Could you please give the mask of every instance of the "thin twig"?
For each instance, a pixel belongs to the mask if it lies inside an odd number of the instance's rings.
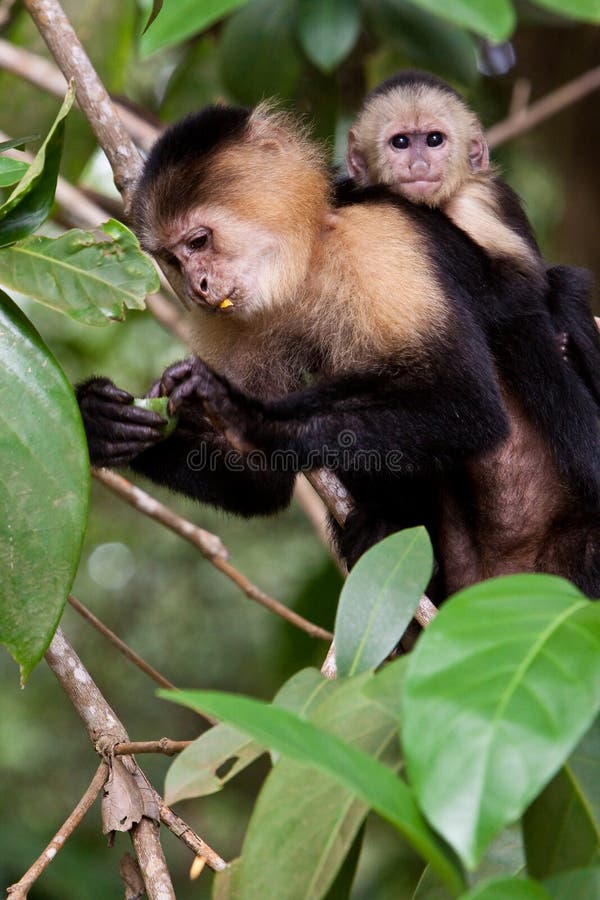
[[[304,618],[256,586],[229,562],[227,551],[219,538],[179,516],[150,495],[121,476],[107,469],[96,469],[92,471],[96,478],[140,512],[164,525],[194,545],[210,563],[222,572],[240,588],[246,596],[307,633],[312,637],[328,640],[332,638],[331,633]]]
[[[175,685],[162,675],[133,650],[86,607],[78,600],[70,594],[68,601],[72,608],[85,619],[111,643],[127,658],[160,686],[167,689],[175,689]]]
[[[57,66],[43,57],[26,50],[0,38],[0,68],[22,78],[31,84],[58,97],[64,96],[67,88],[67,81]],[[126,129],[138,146],[145,150],[149,149],[159,135],[160,130],[117,100],[112,100]]]
[[[181,752],[193,742],[190,740],[183,740],[177,741],[164,737],[159,740],[140,742],[126,742],[118,744],[113,748],[113,753],[118,756],[141,754],[163,754],[168,756],[172,756]]]
[[[77,805],[49,843],[43,852],[18,882],[8,887],[7,894],[14,900],[26,900],[29,891],[37,879],[52,861],[85,816],[95,801],[106,780],[109,771],[107,763],[102,760],[90,784]]]
[[[191,850],[197,855],[205,859],[210,868],[216,871],[221,871],[227,867],[227,863],[208,845],[196,834],[190,826],[167,806],[162,804],[160,808],[160,821]]]
[[[521,134],[530,130],[545,120],[578,101],[588,94],[600,88],[600,66],[592,69],[531,104],[524,110],[490,127],[487,132],[487,139],[490,147],[493,148]]]
[[[24,3],[67,81],[75,79],[77,100],[110,163],[116,185],[124,200],[125,208],[128,209],[135,183],[140,172],[142,162],[139,153],[128,134],[107,92],[92,65],[68,19],[57,0],[24,0]]]

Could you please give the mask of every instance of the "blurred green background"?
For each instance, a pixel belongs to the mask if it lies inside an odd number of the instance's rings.
[[[333,162],[341,160],[347,127],[367,90],[402,66],[424,67],[452,81],[479,113],[486,127],[506,117],[516,83],[530,84],[533,100],[600,63],[600,29],[591,22],[568,20],[536,4],[516,3],[518,21],[509,45],[490,45],[465,22],[458,24],[430,12],[437,4],[384,0],[311,3],[306,0],[259,0],[213,3],[166,0],[162,15],[139,44],[149,4],[126,0],[65,0],[63,5],[110,91],[155,123],[165,123],[213,99],[250,104],[273,94],[304,114],[330,148]],[[180,686],[219,687],[270,699],[283,680],[302,666],[321,662],[325,648],[253,604],[185,542],[125,505],[94,483],[90,523],[74,594],[158,669]],[[77,717],[47,668],[41,663],[24,691],[19,688],[17,668],[2,651],[0,707],[0,887],[19,879],[79,799],[94,772],[97,762]],[[547,259],[587,266],[600,276],[597,248],[600,225],[600,103],[597,91],[493,153],[524,201]],[[340,580],[320,542],[297,506],[275,520],[239,521],[150,487],[151,492],[188,518],[223,537],[234,564],[262,588],[324,627],[332,626]],[[185,349],[147,313],[130,313],[127,323],[93,330],[18,297],[73,382],[101,372],[139,396],[170,361],[185,355]],[[67,634],[134,740],[196,737],[202,722],[184,709],[156,700],[154,685],[67,607],[63,622]],[[119,834],[114,849],[105,847],[96,806],[31,892],[33,900],[89,900],[122,896],[117,864],[130,839]],[[238,853],[255,792],[267,768],[262,760],[216,796],[180,805],[176,810],[226,859]],[[46,132],[60,101],[12,74],[0,70],[0,129],[12,136]],[[372,823],[354,898],[392,898],[400,868],[411,878],[411,859],[398,859],[398,845],[384,824]],[[100,192],[109,191],[106,174],[96,158],[94,137],[80,113],[75,110],[68,121],[63,174]],[[0,38],[33,52],[49,56],[21,3],[0,2]],[[163,840],[180,899],[209,897],[212,879],[207,870],[194,885],[186,880],[191,854],[168,833]],[[153,30],[177,8],[189,32],[175,33],[170,47],[152,52]],[[145,755],[139,762],[160,791],[169,759]],[[322,10],[329,11],[334,38],[328,33]]]

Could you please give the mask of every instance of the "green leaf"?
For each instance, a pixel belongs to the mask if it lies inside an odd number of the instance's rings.
[[[334,632],[337,668],[340,676],[351,676],[377,667],[395,647],[410,621],[431,575],[433,560],[431,543],[424,527],[417,527],[393,534],[377,544],[361,557],[350,573],[344,585],[338,607]]]
[[[387,664],[364,685],[363,694],[378,705],[397,721],[401,718],[401,705],[403,685],[410,656],[404,655]]]
[[[269,96],[293,97],[301,69],[301,61],[294,41],[295,9],[294,0],[254,0],[229,19],[223,30],[220,42],[220,66],[222,79],[227,89],[241,102],[252,105]]]
[[[598,718],[579,743],[569,758],[568,764],[590,809],[591,814],[596,823],[600,823],[600,718]]]
[[[0,479],[0,639],[21,666],[22,680],[26,680],[46,649],[57,626],[75,574],[86,524],[89,487],[89,468],[86,442],[77,404],[72,389],[52,355],[29,321],[8,297],[0,292],[0,453],[3,463]]]
[[[420,638],[411,656],[404,687],[402,736],[408,772],[427,818],[455,849],[469,867],[474,867],[491,839],[503,827],[518,818],[561,765],[590,724],[600,707],[600,605],[589,601],[569,582],[547,575],[519,575],[494,579],[460,592],[447,603]]]
[[[600,824],[593,811],[600,798],[599,755],[592,756],[593,739],[592,732],[600,730],[600,725],[597,721],[595,728],[586,735],[575,751],[568,764],[560,770],[527,810],[523,819],[523,829],[527,858],[527,868],[530,875],[542,879],[562,871],[600,863]],[[576,773],[578,764],[583,767],[583,780],[579,780]],[[586,780],[586,775],[591,765],[594,776]],[[586,795],[586,785],[589,791]]]
[[[239,886],[244,900],[261,900],[267,896],[317,900],[326,894],[351,847],[368,811],[368,807],[330,775],[284,757],[276,765],[265,781],[252,815],[242,850]],[[339,737],[373,757],[390,759],[397,768],[400,764],[396,721],[370,701],[361,691],[367,675],[344,682],[330,682],[334,688],[310,714],[310,720],[324,730]]]
[[[551,900],[590,900],[597,900],[600,895],[600,866],[561,873],[546,881],[544,885]]]
[[[12,243],[25,237],[35,231],[48,218],[53,202],[62,151],[64,131],[64,121],[73,103],[75,95],[74,83],[71,83],[59,112],[45,140],[23,178],[0,208],[0,247]]]
[[[41,236],[31,237],[7,248],[0,249],[0,283],[29,296],[43,304],[90,325],[106,325],[110,319],[124,319],[124,309],[143,309],[145,295],[158,289],[158,277],[151,261],[140,249],[136,238],[125,226],[114,220],[110,220],[94,232],[74,229],[54,239]]]
[[[163,0],[153,0],[152,7],[148,19],[144,28],[142,34],[145,33],[155,20],[161,11],[163,7]]]
[[[13,149],[23,149],[26,143],[27,143],[39,140],[40,136],[39,134],[23,137],[0,142],[0,153]]]
[[[464,882],[460,869],[453,857],[430,829],[421,815],[407,786],[386,766],[332,735],[291,713],[248,698],[224,693],[188,690],[175,692],[159,691],[160,696],[200,711],[209,712],[245,731],[255,739],[277,750],[290,758],[331,775],[395,826],[415,849],[430,861],[443,880],[456,892],[461,890]]]
[[[410,2],[430,12],[459,26],[465,27],[491,41],[502,42],[510,37],[516,25],[516,17],[511,0],[460,0],[410,0]]]
[[[344,59],[348,56],[357,41],[361,24],[361,10],[358,0],[298,0],[297,31],[301,45],[308,58],[320,69],[325,72],[330,72]]]
[[[527,867],[530,874],[540,879],[562,871],[595,863],[600,863],[598,824],[594,820],[571,770],[566,766],[558,772],[526,812],[523,824],[527,858]]]
[[[267,750],[265,746],[249,739],[245,734],[225,724],[219,724],[209,729],[174,759],[168,771],[165,784],[165,799],[168,804],[185,799],[212,794],[222,789],[225,784],[247,767]],[[296,712],[303,716],[313,705],[321,702],[334,688],[334,683],[325,680],[317,669],[308,668],[297,673],[283,685],[273,702],[278,705]]]
[[[600,23],[600,0],[535,0],[536,5],[543,7],[571,19],[579,19],[594,23]]]
[[[154,21],[156,15],[153,11],[140,42],[140,50],[143,59],[160,50],[164,50],[177,45],[214,24],[236,9],[246,4],[248,0],[213,0],[201,3],[196,0],[171,0],[163,8],[158,19]]]
[[[29,168],[28,164],[24,162],[5,157],[0,157],[0,188],[4,188],[16,183],[22,178]]]
[[[550,900],[549,895],[541,884],[529,879],[505,879],[494,879],[481,884],[464,894],[461,900]]]

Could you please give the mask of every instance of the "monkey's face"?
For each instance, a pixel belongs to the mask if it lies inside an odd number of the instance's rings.
[[[256,307],[264,309],[271,299],[276,286],[280,260],[280,239],[266,228],[242,218],[229,209],[209,206],[200,206],[191,209],[176,221],[163,226],[157,242],[161,246],[153,252],[169,269],[177,292],[188,305],[194,305],[219,315],[250,315]]]
[[[413,202],[439,206],[446,202],[473,174],[487,168],[489,161],[486,144],[478,120],[460,101],[447,94],[423,85],[416,88],[398,88],[377,96],[369,103],[350,132],[346,159],[349,173],[362,185],[381,183]]]

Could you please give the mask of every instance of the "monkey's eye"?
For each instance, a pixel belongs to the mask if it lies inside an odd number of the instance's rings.
[[[428,134],[426,140],[427,145],[432,148],[438,147],[442,145],[444,141],[444,136],[440,131],[435,131]]]
[[[396,149],[407,149],[410,143],[408,136],[404,134],[394,134],[390,140],[390,145]]]
[[[189,241],[188,245],[188,249],[192,251],[197,251],[202,249],[206,246],[208,239],[208,235],[205,233],[196,237]]]

